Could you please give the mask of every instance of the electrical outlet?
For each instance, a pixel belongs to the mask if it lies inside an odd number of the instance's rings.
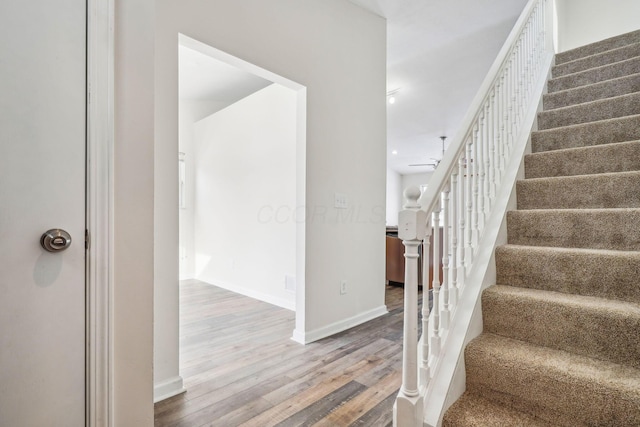
[[[296,290],[296,284],[295,277],[291,276],[285,275],[285,290],[291,292],[295,292]]]
[[[348,198],[346,194],[339,193],[335,193],[334,200],[334,207],[338,209],[347,209],[348,207]]]
[[[342,280],[340,284],[340,294],[346,294],[347,292],[347,282],[346,280]]]

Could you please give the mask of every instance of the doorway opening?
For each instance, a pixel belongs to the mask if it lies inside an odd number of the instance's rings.
[[[177,160],[179,168],[179,264],[180,280],[197,280],[294,311],[297,325],[304,320],[305,196],[306,124],[306,87],[181,34],[179,40],[179,151]]]

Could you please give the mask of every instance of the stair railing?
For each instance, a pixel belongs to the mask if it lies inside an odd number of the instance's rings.
[[[419,204],[420,190],[415,186],[404,192],[407,203],[399,214],[398,233],[405,247],[405,279],[403,367],[402,384],[394,406],[394,426],[401,427],[423,426],[425,397],[430,395],[430,387],[442,361],[440,356],[461,295],[471,287],[479,287],[482,283],[469,283],[468,279],[488,220],[491,216],[505,171],[510,162],[520,162],[522,157],[512,156],[516,144],[527,144],[520,136],[532,122],[524,123],[524,116],[538,99],[533,99],[534,90],[547,75],[552,52],[550,14],[553,0],[529,0],[475,98],[461,126],[462,130],[453,140],[430,180]],[[418,265],[420,244],[422,245],[423,267],[422,338],[418,341]],[[429,239],[433,232],[433,270],[431,310],[428,287],[429,271]],[[439,229],[442,221],[443,250],[440,254]],[[438,271],[442,261],[443,278]]]

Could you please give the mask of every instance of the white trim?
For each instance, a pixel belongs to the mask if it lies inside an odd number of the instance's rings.
[[[159,383],[154,385],[154,403],[164,400],[182,393],[187,392],[183,385],[183,380],[181,376],[175,376]]]
[[[293,335],[291,339],[302,344],[307,344],[346,330],[386,314],[389,312],[385,304],[371,310],[363,312],[351,317],[322,327],[309,332],[299,331],[298,329],[294,330]]]
[[[290,300],[261,292],[255,290],[232,284],[219,280],[215,280],[213,284],[209,281],[198,279],[202,282],[228,290],[239,294],[265,302],[276,306],[290,310],[295,312],[296,308],[294,300]]]
[[[86,335],[87,339],[86,384],[86,425],[94,427],[113,427],[113,347],[112,343],[113,259],[113,173],[114,113],[113,109],[114,91],[114,0],[87,0],[87,129],[87,201],[86,210],[87,228],[91,237],[91,246],[87,254],[87,271],[86,282],[87,296]]]

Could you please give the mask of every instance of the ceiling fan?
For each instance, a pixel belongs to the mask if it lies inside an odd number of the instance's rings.
[[[413,164],[409,164],[408,166],[413,167],[420,167],[429,166],[433,168],[435,170],[441,161],[444,156],[445,150],[445,141],[447,137],[445,136],[440,136],[440,138],[442,142],[442,155],[440,159],[430,158],[434,161],[430,163]]]

